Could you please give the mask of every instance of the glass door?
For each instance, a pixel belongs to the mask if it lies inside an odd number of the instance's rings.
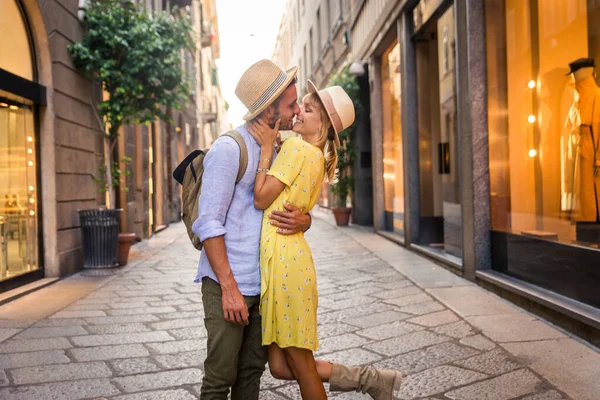
[[[454,6],[449,6],[443,13],[427,22],[416,35],[418,114],[420,151],[419,155],[421,189],[420,244],[460,264],[462,256],[462,222],[460,194],[457,112]]]

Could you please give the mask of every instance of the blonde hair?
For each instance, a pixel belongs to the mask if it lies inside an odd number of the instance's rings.
[[[304,103],[320,111],[321,121],[321,127],[320,134],[315,145],[323,149],[325,161],[325,168],[327,180],[329,184],[335,183],[336,179],[337,165],[338,163],[337,148],[335,144],[335,131],[327,114],[325,108],[316,94],[312,93],[307,95],[303,99]]]

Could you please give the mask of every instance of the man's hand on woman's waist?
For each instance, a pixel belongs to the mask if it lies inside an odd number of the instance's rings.
[[[310,228],[312,220],[310,214],[305,214],[296,207],[290,204],[285,204],[284,207],[287,211],[273,211],[269,216],[272,225],[278,228],[277,232],[286,235],[290,235],[302,232],[305,232]]]

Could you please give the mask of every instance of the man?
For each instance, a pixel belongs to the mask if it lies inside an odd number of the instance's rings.
[[[238,171],[240,150],[235,140],[229,137],[218,138],[204,159],[203,185],[199,205],[199,216],[193,225],[193,230],[203,243],[196,281],[202,281],[202,292],[208,341],[205,374],[201,390],[201,399],[206,400],[226,400],[231,387],[232,400],[249,399],[258,399],[261,377],[267,361],[267,350],[261,344],[261,319],[259,313],[260,287],[259,244],[263,212],[254,208],[254,185],[261,148],[243,124],[236,129],[244,139],[248,150],[248,165],[245,173],[239,184],[235,182]],[[274,128],[276,120],[280,120],[279,129],[291,130],[294,116],[300,112],[297,102],[296,78],[297,66],[285,72],[268,60],[262,60],[249,68],[240,80],[236,88],[236,94],[249,110],[244,119],[248,121],[258,118],[266,120]],[[271,222],[280,228],[280,233],[291,234],[307,230],[310,225],[310,217],[289,206],[287,212],[273,214]]]

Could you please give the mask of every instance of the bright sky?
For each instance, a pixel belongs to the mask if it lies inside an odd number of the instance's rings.
[[[257,61],[264,58],[271,59],[283,13],[287,0],[216,0],[219,27],[220,47],[220,59],[217,63],[222,94],[230,106],[228,114],[228,118],[233,127],[240,126],[243,122],[242,118],[247,110],[235,95],[234,91],[238,80],[246,69]]]

